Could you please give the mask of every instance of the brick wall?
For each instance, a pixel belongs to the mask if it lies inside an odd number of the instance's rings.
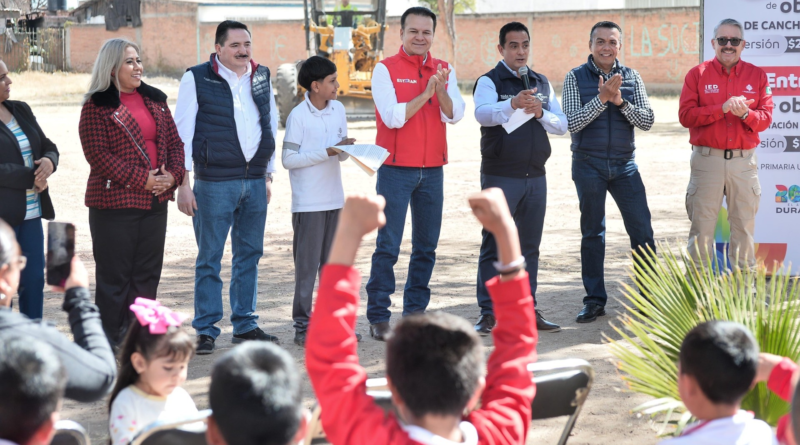
[[[457,54],[457,71],[460,81],[471,82],[494,66],[500,58],[496,48],[499,28],[506,23],[517,19],[530,28],[533,43],[531,61],[533,69],[548,76],[553,84],[560,85],[568,70],[585,62],[588,55],[588,33],[594,23],[601,20],[611,20],[623,26],[623,48],[620,58],[624,64],[639,70],[644,80],[654,89],[677,90],[686,72],[699,61],[699,8],[670,8],[663,9],[565,12],[458,16],[456,22],[458,35]],[[196,5],[191,3],[143,2],[143,26],[139,28],[122,28],[115,32],[106,32],[103,25],[76,25],[69,28],[69,50],[71,69],[89,72],[103,40],[124,35],[140,44],[146,69],[178,74],[199,60],[204,61],[212,51],[216,24],[196,24]],[[282,63],[292,62],[306,57],[301,21],[250,23],[253,35],[255,60],[274,69]],[[394,55],[400,45],[399,18],[391,18],[386,36],[385,54]],[[443,39],[437,38],[432,51],[437,57],[452,60],[445,48]]]
[[[533,45],[529,61],[532,69],[546,75],[554,85],[560,85],[568,71],[585,62],[590,52],[588,46],[590,29],[597,22],[603,20],[614,21],[623,28],[623,45],[620,57],[622,63],[638,70],[647,84],[657,89],[674,91],[682,84],[685,73],[699,61],[700,8],[672,8],[668,9],[592,11],[507,15],[465,15],[456,17],[456,30],[458,35],[456,68],[459,81],[473,81],[496,65],[500,58],[497,48],[500,27],[511,21],[520,21],[529,28]],[[394,54],[400,46],[399,20],[390,20],[386,43],[386,55]],[[440,58],[453,59],[444,45],[444,39],[434,40],[432,52]]]
[[[68,57],[70,68],[75,71],[87,72],[91,70],[98,52],[104,41],[113,38],[124,37],[138,44],[142,50],[140,55],[147,70],[166,72],[182,71],[196,62],[196,4],[171,2],[142,2],[142,16],[143,26],[139,28],[124,27],[116,31],[107,31],[104,25],[81,24],[68,27]]]
[[[70,69],[74,71],[85,72],[91,71],[99,50],[104,41],[111,38],[123,37],[136,42],[137,31],[133,28],[122,28],[115,32],[106,31],[105,25],[75,25],[67,28],[67,42],[68,64]]]

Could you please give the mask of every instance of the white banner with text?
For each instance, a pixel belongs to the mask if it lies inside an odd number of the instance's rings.
[[[800,275],[800,206],[800,0],[703,0],[704,38],[702,44],[704,61],[716,57],[711,43],[716,25],[723,19],[732,18],[744,25],[745,46],[741,58],[766,70],[772,92],[775,106],[772,125],[760,135],[761,142],[756,151],[762,193],[755,230],[756,256],[771,268],[774,261],[792,266],[792,275]],[[717,226],[716,239],[719,251],[728,244],[730,232],[727,220],[727,211],[723,211]]]

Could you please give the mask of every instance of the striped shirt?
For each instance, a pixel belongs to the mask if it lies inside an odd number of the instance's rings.
[[[17,139],[24,162],[25,166],[32,169],[36,168],[32,151],[28,138],[20,127],[16,119],[12,117],[11,121],[6,125],[11,131]],[[32,189],[26,190],[26,213],[25,220],[27,220],[42,217],[39,194]]]

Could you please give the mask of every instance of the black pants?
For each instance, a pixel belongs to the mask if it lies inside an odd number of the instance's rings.
[[[154,197],[151,210],[129,209],[89,209],[89,221],[93,245],[93,252],[96,264],[96,288],[95,299],[100,312],[103,328],[112,346],[119,346],[123,339],[133,316],[129,308],[137,296],[155,300],[162,270],[167,220],[167,201],[159,204]]]

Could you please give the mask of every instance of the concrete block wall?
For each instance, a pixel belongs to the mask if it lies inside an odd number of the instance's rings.
[[[500,57],[496,48],[500,26],[510,21],[520,21],[530,28],[532,41],[531,64],[533,69],[546,75],[554,85],[560,86],[568,70],[585,62],[589,52],[588,44],[591,25],[602,20],[611,20],[623,27],[623,48],[619,57],[623,63],[638,70],[650,89],[677,92],[687,71],[699,61],[700,8],[667,8],[657,9],[482,15],[459,15],[455,21],[458,35],[456,67],[459,81],[468,84],[496,65]],[[213,50],[215,23],[197,23],[197,4],[164,1],[152,2],[144,1],[143,6],[143,26],[139,28],[122,28],[114,32],[107,32],[103,25],[77,25],[69,27],[69,57],[71,68],[76,71],[90,71],[98,50],[105,39],[124,36],[140,44],[145,70],[177,74],[200,61],[205,61]],[[293,62],[306,57],[301,21],[247,23],[252,29],[254,60],[275,70],[281,63]],[[386,35],[385,54],[393,56],[401,45],[399,18],[390,18]],[[436,57],[452,60],[442,38],[438,35],[432,50]]]

